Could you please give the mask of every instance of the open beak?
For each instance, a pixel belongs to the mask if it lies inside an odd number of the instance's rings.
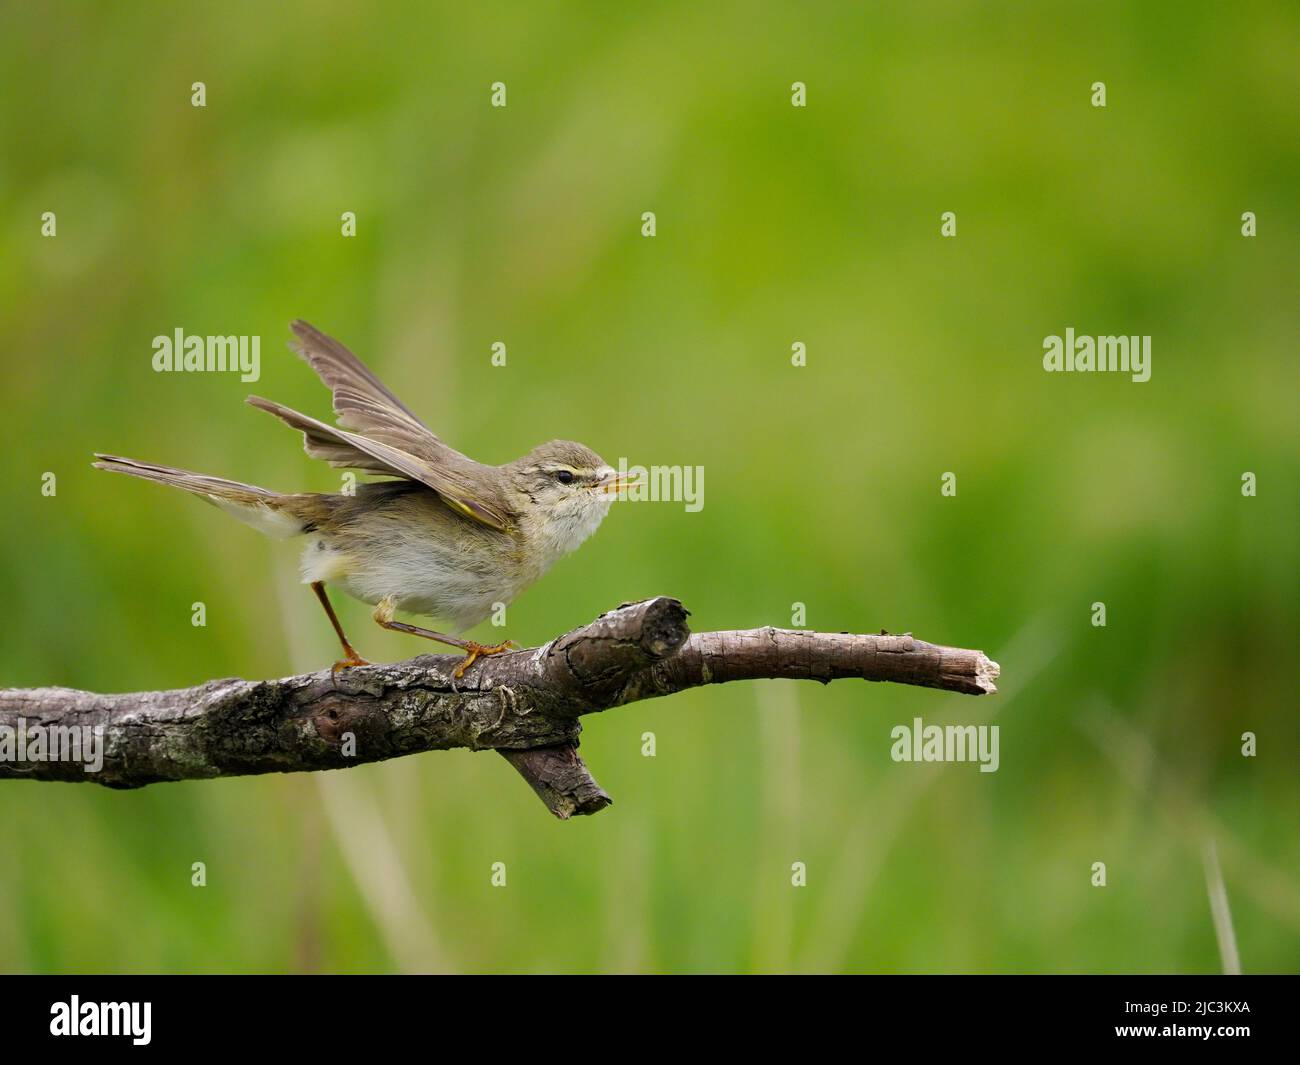
[[[640,487],[644,482],[629,478],[620,478],[616,473],[608,476],[595,484],[593,488],[599,489],[605,494],[616,494],[630,488]]]

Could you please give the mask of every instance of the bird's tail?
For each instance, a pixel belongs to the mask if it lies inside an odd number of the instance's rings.
[[[284,538],[299,534],[311,527],[326,497],[307,494],[297,495],[280,494],[258,487],[226,479],[110,455],[95,453],[94,468],[121,473],[181,488],[206,500],[248,525],[270,536]]]

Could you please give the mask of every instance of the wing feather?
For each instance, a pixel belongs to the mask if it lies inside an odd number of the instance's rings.
[[[276,403],[251,395],[247,402],[271,413],[303,433],[307,453],[330,464],[419,481],[440,494],[448,504],[467,517],[503,531],[513,526],[513,512],[497,486],[497,471],[448,446],[421,421],[345,346],[300,319],[291,325],[297,341],[292,345],[332,392],[334,410],[342,430]]]

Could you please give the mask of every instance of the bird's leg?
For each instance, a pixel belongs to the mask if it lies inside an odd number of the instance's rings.
[[[352,647],[345,634],[325,591],[324,582],[316,581],[310,585],[318,598],[336,632],[345,655],[344,659],[335,662],[331,672],[336,674],[340,669],[370,665],[366,660],[362,659]]]
[[[453,674],[454,679],[460,679],[468,668],[479,658],[519,649],[511,640],[495,645],[484,645],[474,641],[464,640],[424,628],[393,620],[394,603],[389,599],[383,599],[376,607],[371,616],[380,626],[390,630],[418,636],[462,649],[467,655],[458,665]]]

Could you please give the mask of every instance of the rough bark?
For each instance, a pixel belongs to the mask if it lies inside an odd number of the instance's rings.
[[[452,676],[459,655],[425,655],[403,662],[263,681],[215,680],[190,689],[98,695],[66,688],[0,690],[0,778],[94,782],[119,789],[160,782],[265,773],[336,769],[425,751],[455,748],[496,749],[517,769],[557,818],[594,813],[612,803],[576,754],[581,716],[707,684],[746,679],[789,678],[825,681],[853,677],[918,685],[971,694],[991,693],[1000,667],[980,652],[930,644],[906,635],[849,635],[773,629],[690,634],[681,602],[663,597],[625,605],[543,646],[479,660],[458,683]],[[14,760],[18,744],[41,734],[48,746],[72,735],[70,729],[102,730],[103,766],[87,773],[84,760]]]

